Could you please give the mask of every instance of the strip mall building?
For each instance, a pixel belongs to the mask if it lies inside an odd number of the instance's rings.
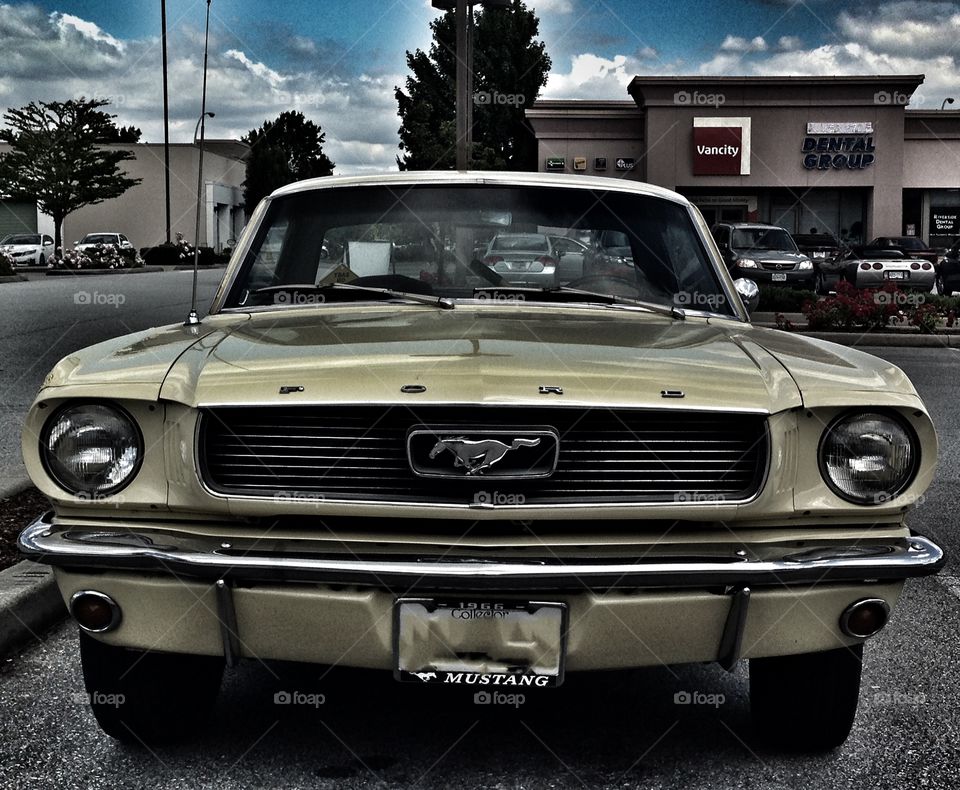
[[[689,197],[710,224],[720,221],[762,221],[782,226],[795,233],[828,232],[856,243],[882,235],[916,235],[934,246],[944,246],[960,235],[960,112],[906,108],[924,80],[922,75],[905,76],[819,77],[636,77],[627,88],[633,101],[539,101],[526,112],[538,139],[540,170],[631,178],[673,189]]]

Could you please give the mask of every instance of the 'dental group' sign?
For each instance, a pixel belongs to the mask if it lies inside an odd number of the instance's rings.
[[[862,170],[873,164],[876,158],[873,125],[870,121],[861,123],[807,123],[807,134],[802,143],[803,165],[808,170],[826,170],[837,169]]]

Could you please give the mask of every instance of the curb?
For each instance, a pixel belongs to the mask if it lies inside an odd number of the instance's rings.
[[[11,276],[0,276],[0,283],[23,282],[29,281],[27,280],[29,279],[19,274],[15,274]]]
[[[141,267],[126,269],[50,269],[46,271],[46,277],[87,276],[93,276],[116,275],[121,274],[125,275],[163,272],[164,268],[160,266],[146,266]]]
[[[7,657],[19,647],[34,639],[42,639],[42,635],[52,626],[68,615],[55,580],[51,567],[24,560],[0,573],[0,657]]]
[[[840,345],[855,347],[893,347],[960,348],[960,334],[957,330],[931,335],[905,331],[895,332],[826,332],[803,330],[793,330],[786,334],[804,336],[827,341]],[[769,329],[778,329],[775,324],[755,323],[754,326]]]
[[[31,481],[26,477],[20,477],[0,483],[0,500],[11,497],[23,491],[32,486]]]

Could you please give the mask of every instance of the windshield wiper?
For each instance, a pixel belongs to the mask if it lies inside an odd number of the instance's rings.
[[[455,309],[455,304],[450,300],[439,297],[367,286],[358,286],[345,283],[332,283],[324,285],[304,284],[274,285],[260,288],[251,292],[254,296],[266,293],[275,293],[287,291],[292,292],[323,293],[329,291],[336,291],[345,293],[353,293],[359,296],[372,295],[404,300],[413,303],[429,305],[444,309]]]
[[[684,320],[686,316],[685,311],[679,307],[663,305],[608,293],[601,293],[562,286],[549,288],[515,287],[504,287],[476,288],[475,293],[492,293],[503,292],[535,295],[539,297],[547,296],[572,297],[587,297],[583,299],[563,299],[572,302],[588,302],[609,305],[619,305],[640,308],[653,313],[670,317],[679,320]]]

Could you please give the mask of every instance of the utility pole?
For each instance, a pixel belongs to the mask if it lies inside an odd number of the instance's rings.
[[[467,0],[457,0],[455,12],[456,38],[456,144],[456,168],[461,171],[469,169],[471,154],[471,112],[473,75],[470,54],[470,23],[472,16],[472,9]]]
[[[171,208],[170,185],[169,117],[168,92],[167,28],[166,15],[166,0],[161,0],[162,50],[163,113],[164,125],[164,170],[165,192],[165,236],[167,244],[171,243]]]

